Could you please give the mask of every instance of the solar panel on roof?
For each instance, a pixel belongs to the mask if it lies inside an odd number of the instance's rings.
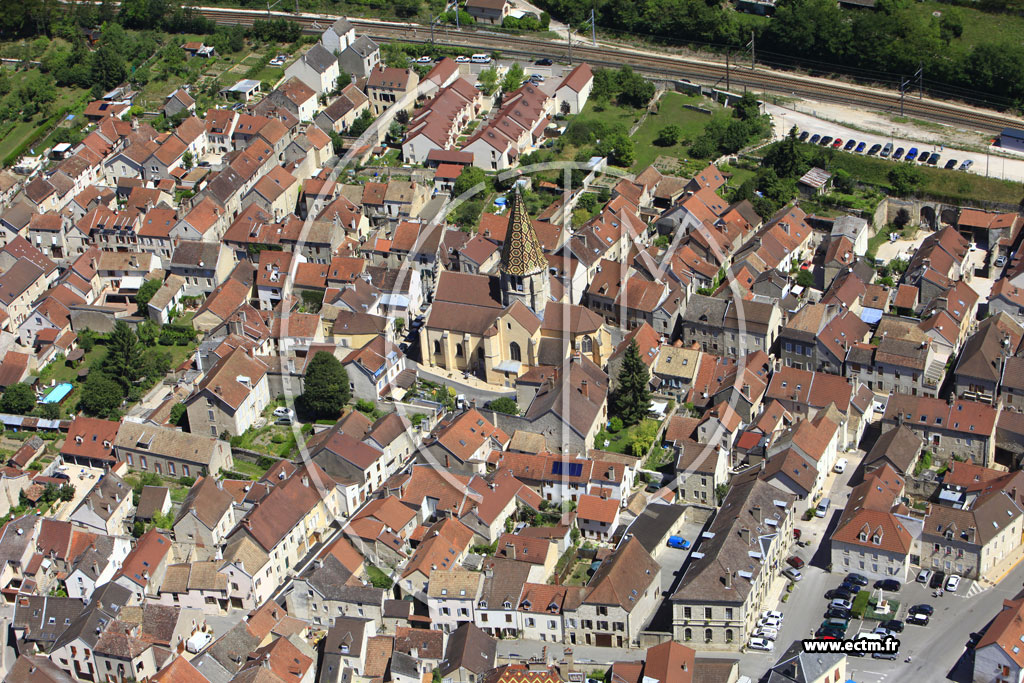
[[[581,476],[582,472],[582,463],[571,463],[569,466],[569,476],[573,477],[577,477]]]

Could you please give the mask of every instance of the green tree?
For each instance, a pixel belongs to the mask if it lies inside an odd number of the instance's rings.
[[[190,151],[185,151],[182,156],[182,161],[183,167],[186,171],[191,169],[194,165],[194,154]]]
[[[600,155],[607,157],[610,163],[616,166],[625,167],[632,166],[636,158],[633,140],[625,132],[620,130],[605,136],[598,145],[597,150]]]
[[[676,144],[682,136],[682,131],[681,127],[675,124],[670,124],[660,129],[654,141],[655,145],[663,147],[670,147]]]
[[[351,75],[347,72],[341,71],[337,79],[335,89],[339,92],[352,83]]]
[[[108,353],[104,362],[104,369],[121,384],[126,393],[130,386],[142,375],[143,350],[136,334],[126,322],[118,321],[107,343]]]
[[[893,166],[888,173],[888,179],[892,186],[895,194],[902,196],[908,195],[915,191],[920,185],[923,179],[923,174],[919,168],[910,164],[902,163]]]
[[[507,71],[501,82],[501,89],[507,93],[514,91],[521,86],[525,78],[525,73],[523,67],[519,62],[515,62]]]
[[[75,486],[71,484],[65,484],[60,487],[58,494],[59,494],[59,499],[63,502],[69,502],[73,500],[76,492]]]
[[[136,296],[137,313],[142,316],[148,317],[147,308],[148,303],[156,293],[162,287],[162,281],[156,277],[145,281],[140,287]]]
[[[475,166],[469,165],[464,167],[455,181],[454,185],[453,196],[458,197],[480,184],[486,182],[487,178],[483,170]]]
[[[519,409],[515,399],[508,397],[501,397],[492,400],[487,403],[485,408],[498,412],[511,415],[519,415]]]
[[[799,286],[806,288],[813,287],[814,281],[813,273],[809,270],[800,270],[797,275],[796,282]]]
[[[368,129],[375,119],[369,108],[363,110],[359,116],[355,119],[347,132],[348,135],[352,137],[359,137]]]
[[[0,398],[0,412],[25,415],[32,411],[36,404],[36,397],[34,392],[29,385],[22,383],[18,383],[10,386],[4,391],[2,398]]]
[[[116,416],[124,396],[122,388],[117,382],[100,372],[92,372],[83,385],[78,406],[79,410],[90,416],[107,418]]]
[[[481,91],[486,95],[491,95],[496,89],[498,82],[498,75],[496,69],[492,67],[481,71],[478,75],[477,79],[481,85]]]
[[[110,46],[104,43],[94,54],[91,63],[91,77],[94,83],[99,85],[103,89],[109,89],[124,81],[127,75],[127,71],[123,55]]]
[[[140,322],[137,328],[137,335],[141,344],[146,347],[152,347],[157,343],[160,332],[160,328],[155,323],[147,319]]]
[[[169,423],[176,425],[180,425],[181,421],[187,414],[187,406],[182,402],[180,402],[171,407],[169,418]]]
[[[733,104],[733,113],[734,117],[744,121],[750,121],[755,119],[760,116],[760,103],[752,91],[746,91],[742,97]]]
[[[649,387],[650,376],[648,368],[641,358],[638,344],[634,338],[626,349],[618,378],[618,385],[614,398],[614,414],[622,419],[623,423],[628,426],[635,425],[645,418],[650,410],[651,401]]]
[[[311,360],[307,369],[304,381],[304,390],[297,402],[304,412],[318,419],[333,419],[339,417],[343,408],[348,402],[351,396],[347,372],[338,359],[328,352],[320,351]]]

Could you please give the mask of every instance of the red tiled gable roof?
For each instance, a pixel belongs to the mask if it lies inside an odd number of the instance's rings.
[[[607,499],[592,495],[584,494],[579,497],[576,513],[579,519],[588,520],[598,522],[604,522],[609,525],[613,524],[618,515],[619,507],[619,500],[611,498]]]

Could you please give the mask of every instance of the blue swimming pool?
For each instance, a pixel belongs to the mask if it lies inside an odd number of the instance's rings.
[[[72,390],[74,386],[70,383],[61,383],[56,386],[47,393],[40,401],[42,404],[51,404],[61,402]]]

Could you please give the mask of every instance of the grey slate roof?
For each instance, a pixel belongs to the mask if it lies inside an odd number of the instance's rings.
[[[478,676],[494,667],[496,652],[496,641],[473,623],[468,622],[461,625],[449,638],[445,652],[445,656],[440,665],[442,677],[447,676],[460,668],[464,668]]]
[[[794,641],[771,670],[767,683],[809,683],[821,679],[826,673],[838,667],[846,656],[845,654],[822,653],[804,653],[801,641]]]

